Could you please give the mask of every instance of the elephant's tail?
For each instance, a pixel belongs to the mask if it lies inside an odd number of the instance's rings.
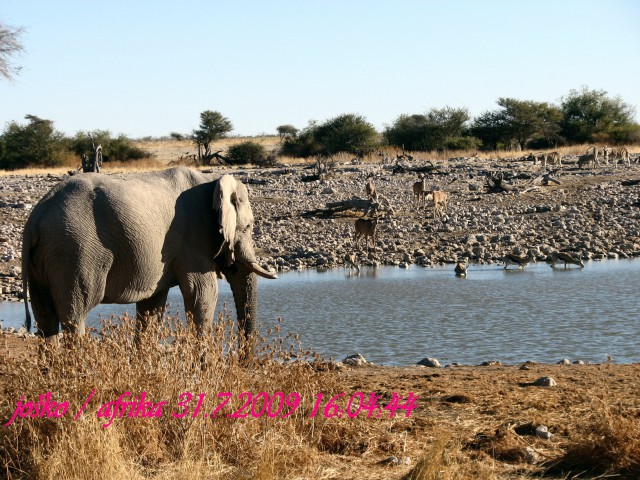
[[[25,308],[25,323],[24,325],[27,331],[31,330],[32,321],[29,309],[28,298],[28,280],[31,244],[31,236],[26,228],[25,229],[23,237],[22,254],[22,279],[23,297]]]

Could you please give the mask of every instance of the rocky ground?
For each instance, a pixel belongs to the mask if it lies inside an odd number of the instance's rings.
[[[234,171],[249,187],[256,220],[254,238],[261,261],[282,271],[304,268],[330,268],[342,266],[345,254],[355,253],[360,264],[376,265],[427,266],[464,260],[489,263],[500,262],[505,253],[532,249],[539,261],[548,260],[555,250],[577,251],[584,259],[626,258],[640,255],[640,164],[634,162],[630,167],[580,169],[570,162],[553,174],[554,181],[539,186],[541,167],[526,161],[470,158],[458,158],[436,163],[411,163],[403,166],[375,164],[338,164],[325,178],[313,180],[314,169],[303,166],[259,170],[251,169]],[[31,210],[43,194],[66,176],[52,174],[0,176],[0,301],[18,299],[22,296],[20,260],[22,228]],[[368,175],[372,175],[382,204],[375,248],[357,250],[354,241],[354,219],[365,215],[363,210],[330,211],[326,206],[355,199],[366,199],[365,184]],[[413,204],[412,186],[420,169],[427,170],[425,176],[428,184],[449,192],[450,200],[447,214],[434,219],[432,207],[417,209]],[[504,176],[505,192],[488,189],[487,178],[499,172]],[[214,177],[227,170],[207,170]]]

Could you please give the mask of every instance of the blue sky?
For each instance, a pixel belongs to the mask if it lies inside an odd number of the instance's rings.
[[[587,86],[618,97],[640,109],[640,0],[471,1],[363,0],[180,1],[0,0],[0,20],[12,26],[23,26],[25,53],[14,60],[24,69],[12,84],[0,80],[0,129],[10,121],[23,122],[26,113],[55,121],[55,127],[70,136],[81,130],[103,129],[133,137],[164,136],[172,132],[189,133],[198,126],[200,111],[217,110],[232,121],[235,135],[275,134],[278,125],[291,124],[302,129],[311,120],[323,121],[343,113],[359,113],[380,130],[403,114],[424,113],[432,108],[466,107],[473,117],[495,108],[499,96],[557,103],[572,90]]]

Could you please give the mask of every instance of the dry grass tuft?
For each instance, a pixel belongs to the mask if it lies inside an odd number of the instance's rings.
[[[612,404],[606,391],[604,394],[592,397],[592,412],[579,427],[580,433],[569,445],[565,453],[559,460],[553,462],[548,471],[570,474],[614,475],[618,478],[640,478],[640,414],[638,410],[622,404]]]
[[[462,452],[459,441],[446,432],[439,432],[430,446],[425,451],[414,467],[404,476],[401,480],[465,480],[469,479],[488,480],[497,478],[494,472],[484,464],[470,458]]]

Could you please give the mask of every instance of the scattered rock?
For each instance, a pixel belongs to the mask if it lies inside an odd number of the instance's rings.
[[[437,359],[426,357],[428,358],[424,358],[418,362],[417,361],[417,365],[426,366],[424,367],[440,368],[442,367],[440,363]]]
[[[546,440],[550,440],[553,436],[553,434],[549,431],[547,426],[541,425],[537,427],[535,431],[535,435],[539,438]]]
[[[544,376],[539,378],[532,383],[533,386],[549,387],[553,387],[557,385],[556,381],[551,377],[547,376]]]
[[[360,353],[356,353],[356,354],[345,357],[342,361],[343,365],[354,366],[363,366],[369,364],[366,360]]]

